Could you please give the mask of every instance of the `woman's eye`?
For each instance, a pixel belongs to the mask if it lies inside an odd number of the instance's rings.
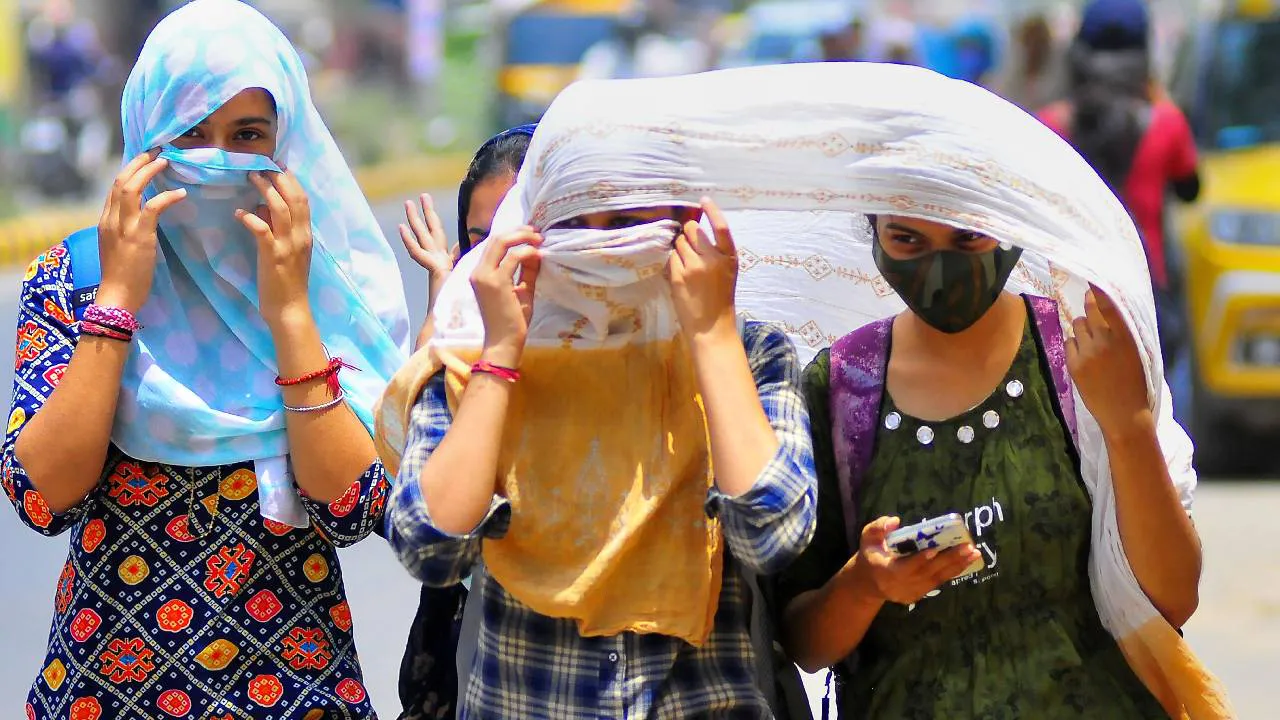
[[[256,130],[243,130],[237,134],[236,139],[243,142],[254,142],[263,139],[264,135],[260,132]]]
[[[613,218],[609,224],[610,229],[619,229],[637,226],[644,223],[643,219],[636,216],[628,216],[624,215]]]
[[[891,241],[897,244],[915,246],[919,244],[919,239],[914,236],[905,234],[897,234],[890,237]]]
[[[181,135],[181,137],[188,138],[197,138],[201,136],[200,128],[196,127],[190,129]]]
[[[978,234],[970,234],[957,239],[957,246],[960,250],[972,252],[984,252],[994,247],[996,243],[992,238]]]

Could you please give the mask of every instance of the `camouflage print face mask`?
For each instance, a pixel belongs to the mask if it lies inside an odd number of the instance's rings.
[[[929,325],[944,333],[958,333],[974,325],[997,300],[1022,253],[1020,247],[998,248],[982,253],[971,253],[956,251],[939,251],[908,259],[893,259],[885,253],[878,241],[873,246],[874,261],[888,284],[893,288],[911,310]]]

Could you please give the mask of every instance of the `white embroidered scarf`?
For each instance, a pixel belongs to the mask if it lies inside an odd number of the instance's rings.
[[[692,205],[708,194],[726,210],[740,251],[739,310],[745,316],[781,322],[806,358],[849,331],[902,310],[902,304],[880,277],[873,263],[864,214],[899,214],[947,223],[1022,246],[1027,252],[1009,288],[1054,298],[1067,319],[1082,315],[1084,293],[1091,282],[1113,297],[1139,343],[1159,435],[1177,491],[1189,510],[1196,481],[1190,439],[1173,418],[1158,342],[1153,297],[1143,248],[1129,215],[1084,160],[1057,135],[1015,106],[976,86],[908,66],[833,62],[750,68],[674,78],[577,83],[560,95],[539,125],[517,184],[494,218],[495,235],[528,222],[540,228],[585,212],[643,206]],[[1076,396],[1082,472],[1094,505],[1090,579],[1099,614],[1137,672],[1174,717],[1234,718],[1223,688],[1155,609],[1137,583],[1120,541],[1108,457],[1096,422]],[[441,345],[459,334],[481,332],[466,278],[479,252],[464,260],[439,301]]]

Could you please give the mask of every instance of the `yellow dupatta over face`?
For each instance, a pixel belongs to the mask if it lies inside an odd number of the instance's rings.
[[[626,631],[665,634],[700,646],[710,632],[720,590],[723,548],[719,522],[708,518],[703,508],[711,482],[708,432],[693,373],[674,370],[691,366],[684,342],[675,337],[665,342],[569,352],[540,348],[528,350],[509,406],[500,457],[498,492],[509,500],[513,517],[505,538],[485,541],[483,553],[487,569],[512,594],[541,615],[574,618],[584,636],[612,635]],[[452,370],[448,376],[450,406],[455,407],[468,377]]]
[[[487,570],[507,592],[539,614],[575,620],[583,636],[609,636],[624,632],[657,633],[702,646],[711,632],[720,592],[724,559],[720,524],[704,510],[712,479],[707,426],[687,347],[674,328],[666,282],[661,273],[675,230],[674,224],[659,223],[621,231],[549,231],[532,329],[507,411],[498,465],[497,492],[508,501],[512,519],[505,536],[482,543]],[[479,315],[467,278],[479,252],[465,258],[438,301],[439,325],[434,341],[391,383],[380,416],[398,415],[384,425],[401,428],[427,380],[444,369],[449,409],[456,411],[481,349],[475,327]],[[391,431],[379,435],[383,460],[399,456]]]

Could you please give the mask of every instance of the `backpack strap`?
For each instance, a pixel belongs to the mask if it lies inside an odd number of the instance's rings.
[[[65,242],[69,254],[73,288],[71,299],[72,310],[76,321],[82,320],[85,309],[95,301],[101,278],[101,271],[97,228],[87,228],[78,231],[69,236]]]
[[[1078,447],[1079,442],[1074,397],[1066,362],[1066,353],[1063,330],[1058,303],[1052,299],[1028,294],[1026,298],[1034,318],[1041,351],[1048,363],[1057,397],[1059,411],[1072,439]]]
[[[788,657],[781,644],[779,628],[782,611],[777,597],[776,576],[760,576],[739,565],[737,571],[746,584],[751,596],[750,635],[757,685],[771,711],[773,720],[813,720],[808,696],[798,668]]]
[[[856,550],[860,544],[857,505],[862,479],[872,459],[879,413],[883,397],[893,321],[891,317],[871,323],[843,337],[832,346],[830,353],[829,394],[833,448],[839,478],[845,528],[850,550]]]

